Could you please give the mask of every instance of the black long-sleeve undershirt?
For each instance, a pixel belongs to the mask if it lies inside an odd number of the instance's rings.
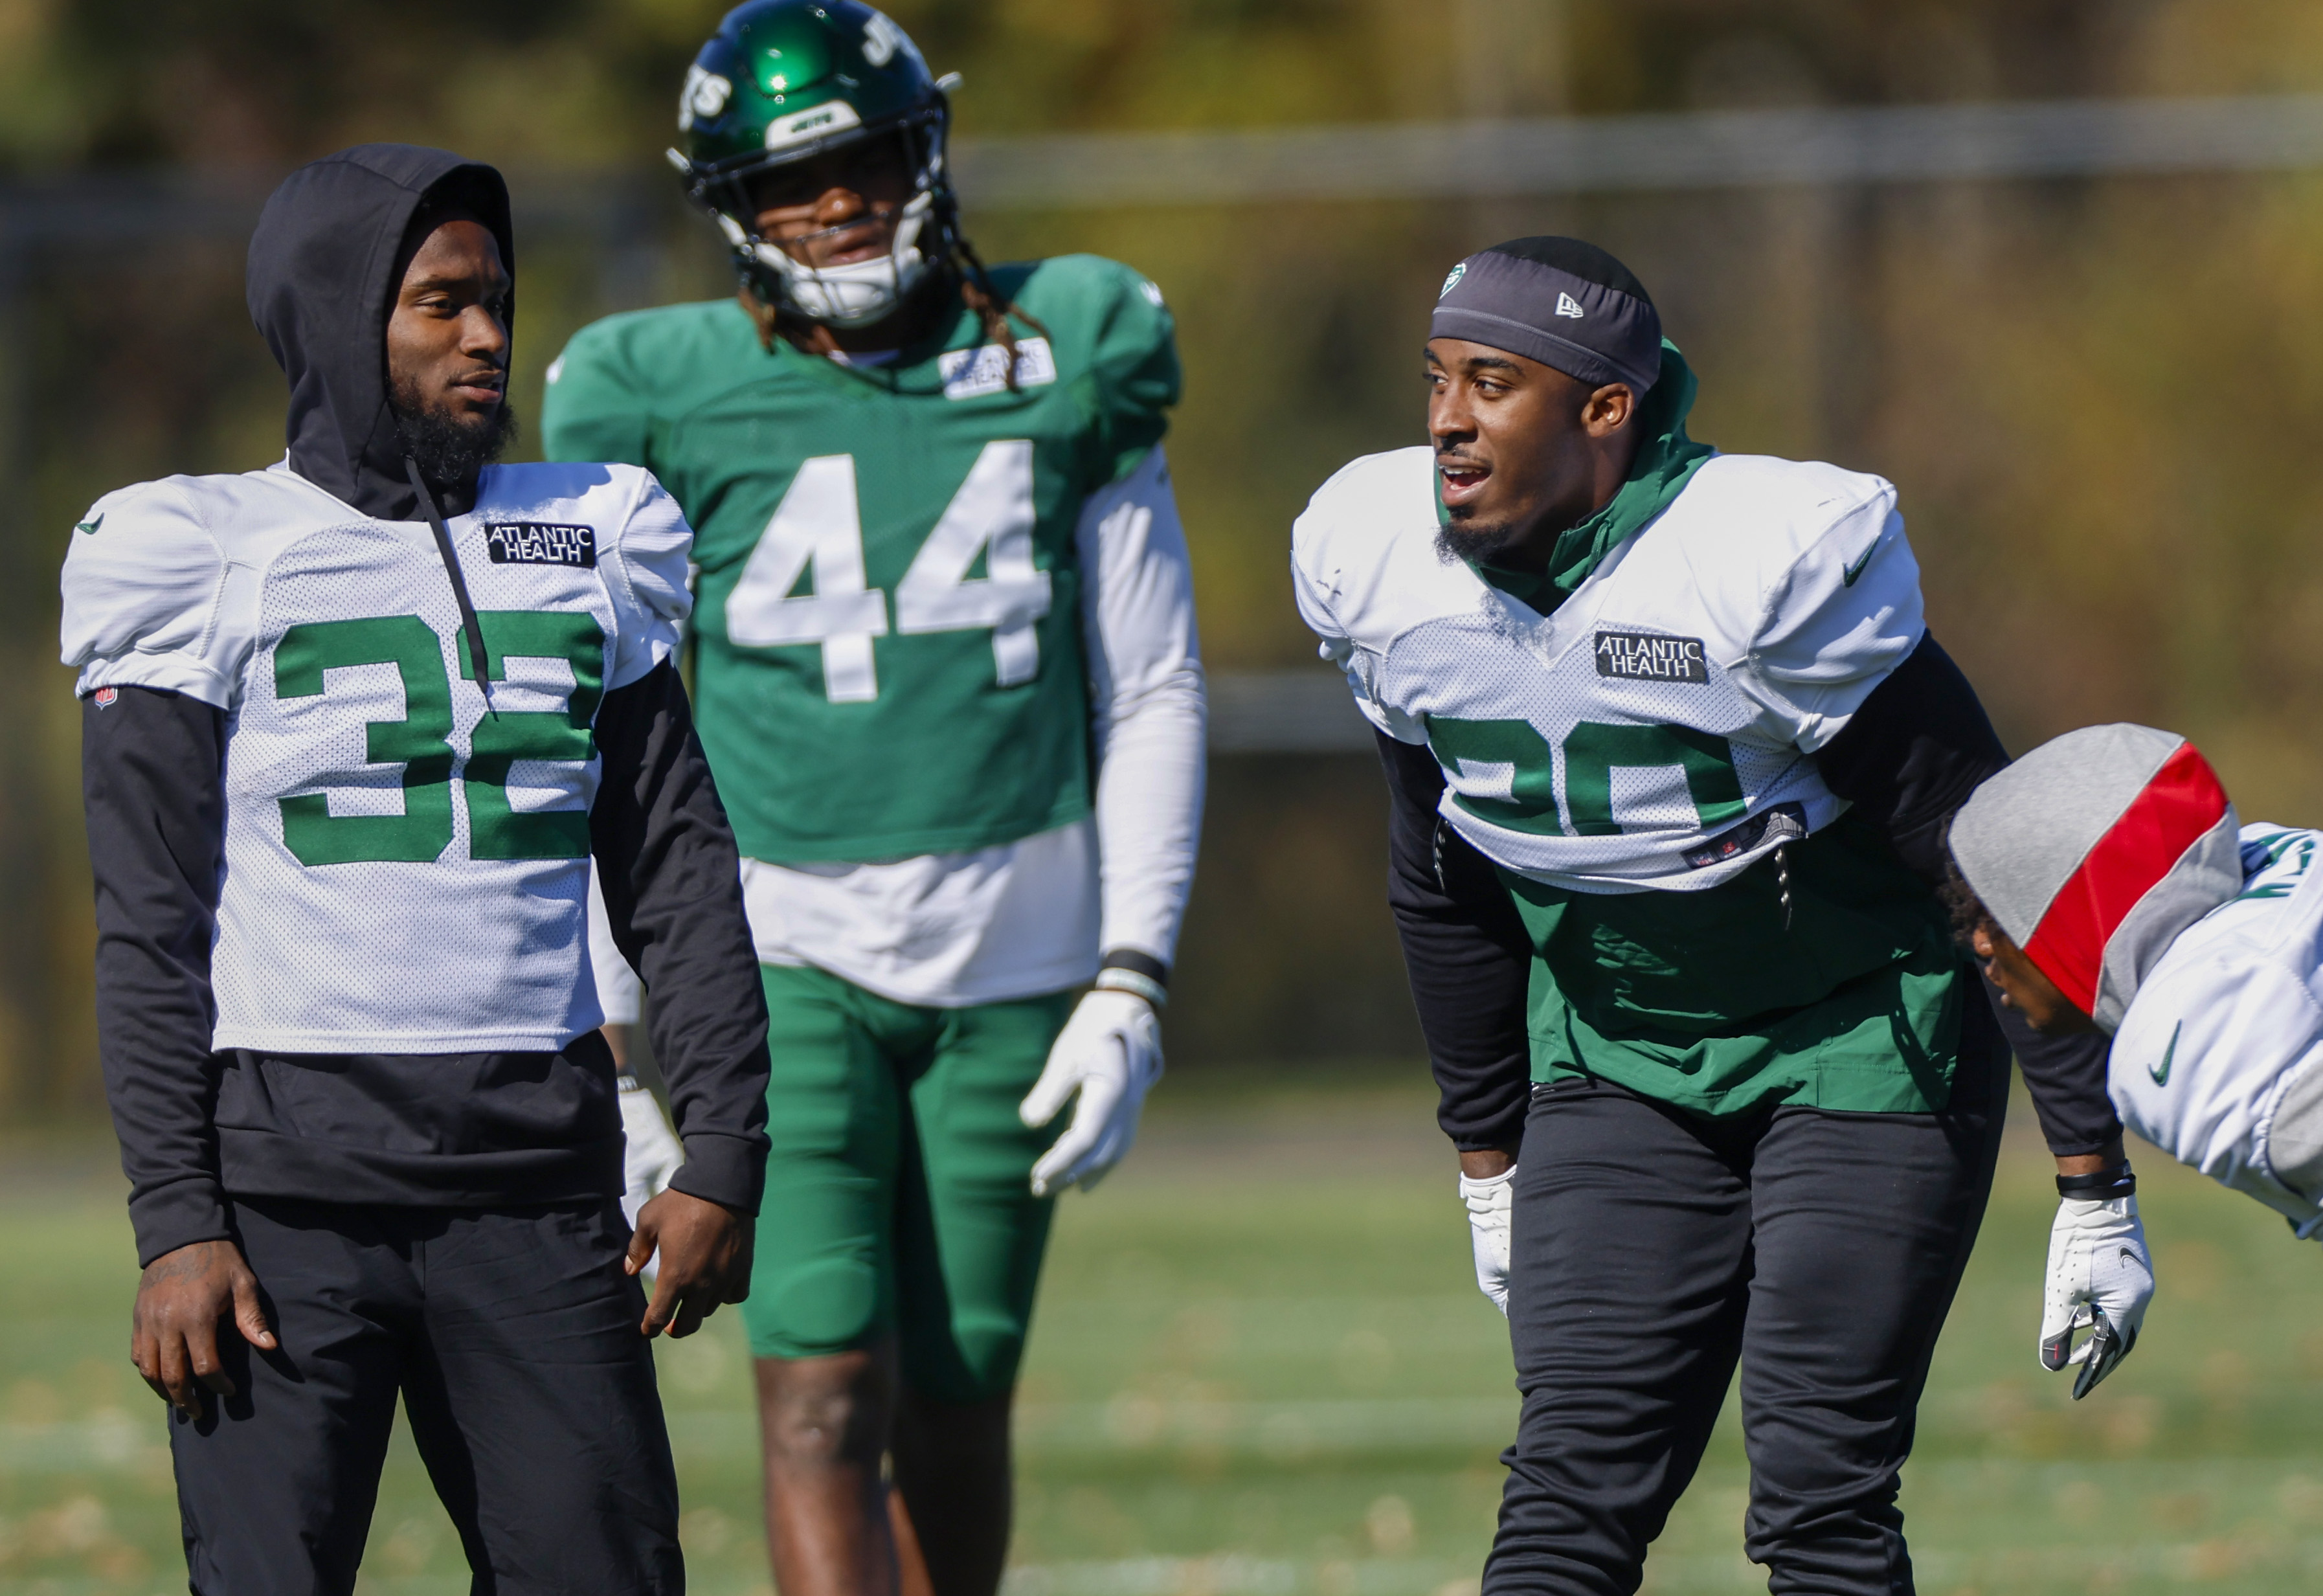
[[[688,697],[674,665],[666,663],[631,686],[608,695],[596,723],[605,774],[592,814],[592,848],[611,933],[649,994],[645,1020],[688,1159],[670,1183],[677,1190],[756,1214],[763,1187],[767,1157],[767,1024],[758,961],[744,917],[738,848],[692,722]]]
[[[1378,737],[1391,800],[1389,896],[1439,1091],[1439,1124],[1459,1150],[1512,1149],[1519,1141],[1530,1085],[1525,1005],[1533,950],[1492,864],[1439,820],[1444,775],[1428,748]],[[1817,760],[1827,786],[1884,831],[1905,864],[1933,886],[1943,876],[1943,832],[1951,815],[1979,783],[2007,764],[2006,754],[1966,677],[1930,636],[1873,693]],[[2017,1058],[2051,1150],[2061,1156],[2098,1151],[2121,1133],[2106,1091],[2106,1040],[2098,1036],[2041,1038],[1985,983],[1987,995]]]
[[[1438,1124],[1460,1151],[1513,1147],[1520,1142],[1531,1084],[1526,1004],[1533,952],[1513,903],[1488,860],[1441,821],[1437,808],[1446,782],[1429,748],[1377,734],[1390,794],[1388,895],[1439,1093]]]
[[[106,702],[83,702],[83,779],[97,927],[95,971],[100,1059],[126,1176],[141,1265],[178,1246],[229,1234],[219,1171],[215,1108],[221,1059],[210,1048],[215,1015],[209,976],[216,908],[223,867],[225,711],[177,693],[124,687]]]
[[[132,686],[84,704],[84,788],[96,898],[99,1045],[142,1263],[188,1243],[226,1236],[229,1193],[416,1206],[512,1206],[620,1191],[622,1139],[610,1055],[593,1032],[556,1053],[298,1055],[210,1050],[215,1016],[208,967],[223,870],[225,713],[197,699]],[[675,670],[666,665],[605,697],[594,727],[604,764],[591,830],[616,938],[653,989],[652,1030],[688,1160],[673,1186],[745,1213],[755,1213],[764,1181],[767,1060],[764,1001],[740,905],[737,855]]]
[[[2010,762],[1971,684],[1931,634],[1868,698],[1842,732],[1818,755],[1818,767],[1829,790],[1884,829],[1903,862],[1933,887],[1945,878],[1945,835],[1952,816],[1979,785]],[[1989,1004],[2015,1055],[2050,1149],[2057,1157],[2095,1153],[2119,1138],[2122,1129],[2106,1088],[2109,1040],[2096,1033],[2048,1037],[2034,1031],[1988,979],[1983,983]]]

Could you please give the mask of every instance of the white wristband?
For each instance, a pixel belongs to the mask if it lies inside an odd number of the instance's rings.
[[[1482,1178],[1468,1177],[1464,1171],[1459,1177],[1459,1191],[1464,1200],[1474,1205],[1480,1203],[1490,1205],[1499,1201],[1498,1193],[1511,1183],[1518,1166],[1512,1163],[1499,1175]]]
[[[1139,972],[1117,968],[1108,968],[1099,971],[1093,984],[1095,989],[1124,991],[1143,998],[1157,1011],[1165,1007],[1168,1000],[1167,991],[1161,982]]]

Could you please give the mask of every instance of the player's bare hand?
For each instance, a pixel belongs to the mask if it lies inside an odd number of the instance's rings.
[[[147,1384],[179,1411],[197,1419],[204,1414],[202,1390],[230,1397],[237,1389],[225,1371],[219,1349],[219,1324],[229,1316],[246,1343],[267,1351],[278,1347],[262,1306],[258,1281],[232,1241],[212,1240],[188,1244],[157,1258],[143,1270],[133,1311],[132,1360]]]
[[[666,1329],[673,1337],[688,1336],[721,1304],[739,1303],[747,1296],[752,1266],[755,1221],[715,1203],[669,1188],[641,1206],[623,1269],[635,1277],[659,1251],[658,1275],[640,1329],[649,1338]]]

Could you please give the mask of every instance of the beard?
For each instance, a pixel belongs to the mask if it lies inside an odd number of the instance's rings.
[[[1492,523],[1461,518],[1455,511],[1454,518],[1438,525],[1434,546],[1439,560],[1447,565],[1464,561],[1480,564],[1499,563],[1499,557],[1521,539],[1526,527],[1512,522]]]
[[[496,460],[519,434],[519,422],[512,408],[506,400],[485,420],[465,420],[446,408],[427,407],[415,384],[403,383],[395,386],[389,399],[401,440],[431,488],[455,489],[471,485],[483,467]]]

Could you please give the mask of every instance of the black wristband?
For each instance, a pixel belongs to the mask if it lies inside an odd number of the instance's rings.
[[[1106,952],[1100,961],[1100,968],[1125,970],[1143,977],[1166,988],[1169,973],[1168,964],[1135,949],[1116,949]]]
[[[2134,1195],[2136,1188],[2135,1175],[2129,1163],[2126,1160],[2118,1164],[2084,1174],[2056,1176],[2056,1187],[2061,1197],[2080,1200],[2111,1200]]]

